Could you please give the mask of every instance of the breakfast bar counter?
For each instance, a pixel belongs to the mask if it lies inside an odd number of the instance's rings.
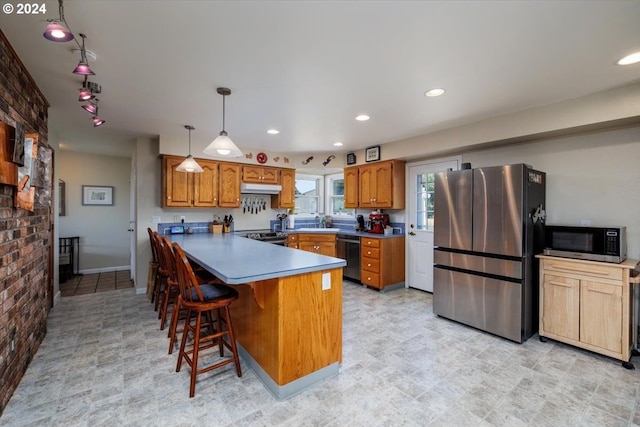
[[[235,286],[241,296],[231,307],[233,323],[242,356],[248,362],[265,385],[277,399],[286,399],[324,379],[337,374],[342,360],[342,269],[346,264],[344,260],[257,241],[230,234],[204,234],[174,235],[171,240],[178,243],[189,257],[227,284]]]

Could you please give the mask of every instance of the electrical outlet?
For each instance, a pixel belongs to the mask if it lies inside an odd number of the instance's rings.
[[[322,290],[327,290],[331,289],[331,274],[329,273],[323,273],[322,276]]]
[[[592,221],[589,219],[581,219],[580,222],[581,226],[591,226]]]
[[[176,215],[174,215],[173,219],[174,221],[172,222],[176,223],[180,222],[180,216]]]
[[[182,216],[180,216],[181,223],[182,222],[184,222],[186,218],[185,217],[183,214]]]

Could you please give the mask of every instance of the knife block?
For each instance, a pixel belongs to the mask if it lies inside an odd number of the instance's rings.
[[[223,231],[223,225],[219,224],[210,224],[209,229],[210,227],[210,232],[214,234],[221,234]]]

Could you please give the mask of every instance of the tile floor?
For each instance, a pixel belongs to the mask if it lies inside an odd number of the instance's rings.
[[[61,297],[90,294],[97,292],[109,291],[118,289],[133,288],[134,285],[130,277],[130,270],[122,270],[120,271],[115,271],[90,274],[86,274],[73,276],[63,283],[60,284]]]
[[[383,294],[346,282],[344,288],[344,358],[340,374],[286,401],[276,401],[244,363],[243,378],[236,377],[232,364],[199,379],[194,399],[188,399],[189,368],[175,373],[176,354],[168,355],[166,331],[159,331],[157,317],[146,297],[128,289],[63,298],[50,313],[48,333],[0,420],[1,426],[393,426],[640,426],[639,396],[640,370],[625,370],[617,361],[550,341],[543,344],[535,337],[520,345],[433,316],[431,294],[403,289]]]

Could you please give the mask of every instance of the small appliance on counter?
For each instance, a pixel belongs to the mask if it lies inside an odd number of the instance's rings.
[[[380,234],[384,234],[384,230],[390,223],[388,214],[380,213],[373,213],[369,215],[370,228],[368,231],[371,233]]]
[[[365,223],[363,215],[357,215],[356,220],[357,218],[357,222],[356,231],[365,231]]]

